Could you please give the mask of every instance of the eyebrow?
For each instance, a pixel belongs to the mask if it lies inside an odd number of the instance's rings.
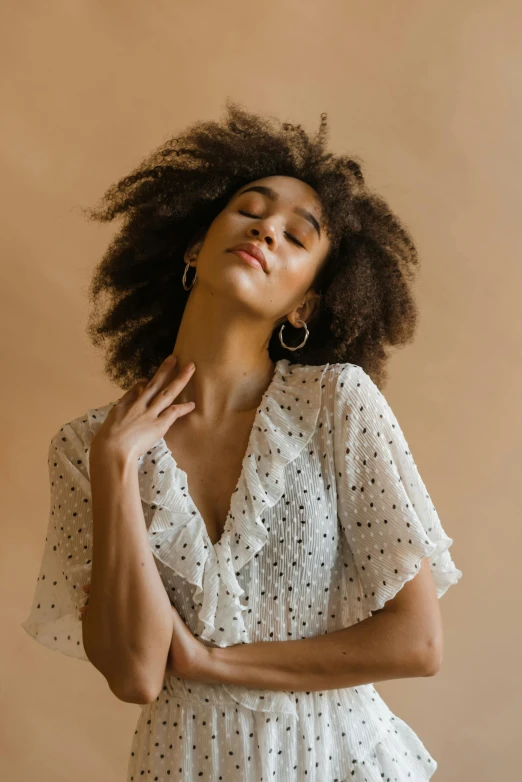
[[[236,196],[237,198],[244,193],[252,191],[261,193],[276,203],[279,199],[279,195],[276,191],[269,187],[261,185],[255,185],[242,189]],[[312,213],[301,207],[296,207],[293,211],[301,216],[313,225],[320,239],[321,236],[321,231],[319,223]]]

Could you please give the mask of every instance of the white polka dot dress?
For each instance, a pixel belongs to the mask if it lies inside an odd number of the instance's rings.
[[[186,474],[178,466],[163,438],[137,460],[139,484],[150,546],[169,598],[194,634],[207,645],[226,647],[235,644],[308,638],[335,631],[365,619],[385,604],[419,571],[421,558],[428,557],[439,599],[461,576],[448,551],[453,541],[445,533],[397,421],[381,392],[362,368],[354,364],[298,365],[283,359],[276,363],[274,376],[258,408],[221,539],[213,546],[202,518],[189,493]],[[190,681],[166,674],[161,693],[153,703],[142,706],[130,750],[126,782],[141,780],[189,782],[302,782],[422,782],[432,777],[438,765],[413,730],[389,709],[372,684],[320,692],[276,691]],[[31,612],[22,627],[41,644],[86,661],[79,611],[86,597],[81,587],[91,579],[92,525],[88,454],[92,437],[115,402],[111,402],[65,424],[52,438],[49,450],[51,505],[45,546]]]

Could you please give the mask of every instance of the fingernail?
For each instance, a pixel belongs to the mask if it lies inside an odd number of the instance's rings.
[[[187,371],[191,371],[195,368],[195,364],[194,362],[190,362],[187,367]]]

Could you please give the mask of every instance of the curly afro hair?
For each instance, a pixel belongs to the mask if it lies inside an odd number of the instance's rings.
[[[419,257],[408,231],[381,196],[369,190],[362,172],[360,158],[326,153],[327,115],[323,113],[317,134],[313,139],[300,127],[271,118],[262,118],[227,100],[224,121],[198,121],[185,132],[166,141],[132,172],[107,190],[97,208],[82,210],[89,219],[107,222],[122,214],[125,220],[95,269],[88,294],[93,307],[86,330],[95,347],[105,342],[105,373],[125,391],[141,378],[150,379],[173,347],[189,293],[183,288],[184,252],[190,241],[209,226],[238,188],[260,178],[274,175],[295,177],[307,183],[317,191],[330,250],[312,286],[322,296],[306,345],[292,353],[293,363],[317,365],[350,362],[361,366],[381,390],[386,380],[386,346],[401,346],[412,340],[418,313],[408,285]],[[280,343],[276,326],[269,341],[269,356],[274,362],[291,355]],[[293,326],[287,322],[285,343],[299,344],[303,331],[296,331],[297,342],[291,338]],[[100,306],[103,292],[109,293],[104,312]]]

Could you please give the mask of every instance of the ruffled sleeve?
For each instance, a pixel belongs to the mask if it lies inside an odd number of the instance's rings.
[[[30,636],[43,645],[67,655],[87,661],[82,638],[82,622],[79,612],[87,597],[81,587],[90,581],[92,545],[92,523],[90,486],[83,443],[69,422],[63,426],[52,438],[48,451],[48,460],[50,491],[50,506],[46,536],[30,613],[21,626]]]
[[[428,556],[438,598],[442,597],[449,587],[460,579],[462,572],[455,567],[448,549],[454,541],[444,531],[436,510],[423,482],[398,421],[382,393],[366,372],[358,365],[348,363],[338,376],[335,399],[334,428],[334,449],[336,470],[339,520],[353,557],[353,562],[360,587],[362,607],[371,612],[379,610],[410,580],[419,572],[421,560]]]

